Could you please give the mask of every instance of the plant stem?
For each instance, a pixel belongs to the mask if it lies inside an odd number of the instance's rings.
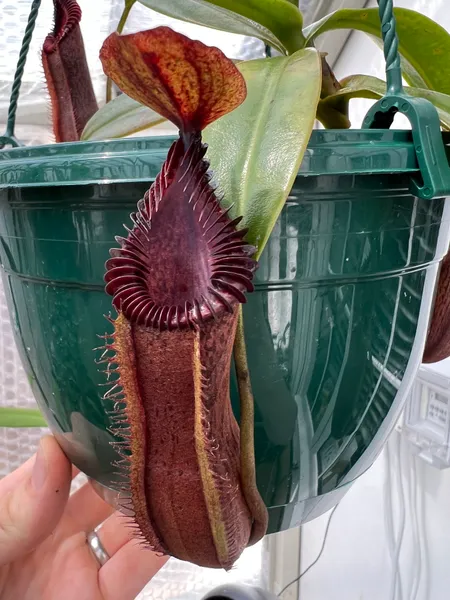
[[[343,111],[337,110],[329,106],[327,106],[325,102],[319,101],[317,109],[316,117],[322,124],[326,129],[348,129],[351,125],[350,121],[348,117],[345,113],[345,108],[343,108]]]
[[[121,34],[125,25],[131,9],[136,2],[138,0],[125,0],[125,5],[124,10],[118,24],[117,29],[117,33]]]
[[[332,95],[339,91],[342,87],[333,72],[326,59],[326,54],[321,52],[322,70],[322,79],[321,98],[325,98],[327,96]]]
[[[240,451],[241,485],[246,502],[254,520],[249,545],[254,544],[265,535],[268,523],[268,514],[267,509],[258,491],[256,480],[254,444],[254,400],[248,366],[245,341],[242,307],[240,305],[236,334],[234,344],[234,358],[240,401]]]
[[[321,102],[324,98],[333,95],[342,88],[326,59],[326,53],[321,53],[322,69],[322,83],[320,99],[317,111],[317,119],[323,124],[325,128],[342,129],[349,128],[351,124],[348,118],[348,105],[343,101],[341,111],[339,105],[332,108],[327,106]]]
[[[118,34],[122,33],[130,12],[133,6],[137,0],[125,0],[125,5],[120,19],[116,30]],[[110,102],[112,98],[112,81],[108,76],[106,87],[106,103]]]

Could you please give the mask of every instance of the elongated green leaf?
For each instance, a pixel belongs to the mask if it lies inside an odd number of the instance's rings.
[[[47,427],[47,423],[41,414],[39,410],[15,408],[0,407],[0,427],[16,428],[43,427]]]
[[[320,101],[320,106],[319,115],[335,109],[342,110],[342,102],[348,103],[351,98],[364,98],[379,99],[386,93],[386,83],[376,77],[361,75],[356,75],[345,78],[341,81],[342,89],[332,95]],[[437,108],[442,127],[448,130],[450,129],[450,95],[441,93],[428,89],[412,87],[405,87],[405,91],[412,96],[421,97],[431,101]]]
[[[205,129],[204,137],[209,146],[207,155],[218,183],[225,193],[225,205],[233,204],[233,213],[244,217],[243,226],[249,227],[248,240],[257,246],[260,255],[289,193],[296,176],[313,128],[321,86],[321,62],[319,52],[310,48],[299,51],[290,57],[281,57],[243,62],[239,67],[246,80],[248,93],[247,98],[239,108]]]
[[[450,35],[445,29],[427,17],[413,10],[398,7],[394,12],[396,17],[403,74],[408,83],[416,87],[429,88],[439,92],[450,94]],[[381,28],[377,8],[371,9],[345,9],[334,12],[306,28],[304,34],[308,41],[327,31],[337,29],[354,29],[363,31],[381,40]]]
[[[109,102],[96,112],[86,125],[81,136],[81,140],[99,140],[123,137],[146,129],[165,121],[166,119],[151,109],[140,104],[125,94],[122,94],[110,102]]]
[[[143,5],[167,16],[216,29],[259,38],[282,53],[291,53],[305,46],[305,40],[302,33],[302,16],[299,10],[287,0],[139,0]]]

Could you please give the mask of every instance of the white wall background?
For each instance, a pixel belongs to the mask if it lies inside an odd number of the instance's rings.
[[[324,551],[319,561],[300,581],[300,600],[447,600],[450,596],[450,571],[448,557],[450,553],[450,470],[439,471],[412,455],[410,446],[402,434],[395,432],[382,454],[370,470],[358,480],[338,507],[331,522]],[[384,65],[381,51],[364,33],[354,32],[335,64],[334,70],[339,79],[352,74],[368,74],[384,78]],[[301,564],[302,572],[316,558],[321,546],[329,514],[302,527]],[[435,20],[450,31],[450,0],[395,0],[395,6],[415,9]],[[371,101],[353,100],[350,107],[353,127],[359,127]],[[396,120],[396,127],[407,126],[406,120]],[[372,0],[369,6],[376,6],[376,1]]]

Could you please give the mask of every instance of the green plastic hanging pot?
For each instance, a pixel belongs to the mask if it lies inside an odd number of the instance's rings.
[[[450,205],[442,198],[425,200],[412,196],[408,189],[411,176],[418,172],[411,132],[386,130],[314,132],[296,182],[261,259],[256,278],[256,288],[244,310],[248,356],[256,405],[256,449],[258,486],[270,512],[270,531],[277,531],[315,516],[335,503],[353,480],[371,465],[396,420],[422,355],[438,266],[448,247]],[[172,140],[164,137],[14,149],[0,153],[0,253],[6,294],[19,351],[38,404],[70,460],[100,485],[96,487],[110,500],[114,494],[114,454],[109,418],[101,399],[104,376],[95,362],[98,336],[110,330],[104,315],[111,311],[111,299],[104,291],[104,265],[117,234],[159,170]],[[238,412],[237,390],[232,379],[233,404]]]
[[[270,512],[269,533],[300,524],[326,511],[341,498],[351,483],[373,463],[398,417],[422,357],[440,262],[448,250],[450,226],[450,171],[435,109],[423,100],[409,98],[403,93],[391,0],[379,0],[387,63],[388,94],[369,112],[362,131],[314,131],[293,188],[259,263],[255,290],[244,309],[246,343],[255,403],[255,444],[258,488]],[[35,397],[52,430],[71,461],[89,476],[98,492],[113,505],[117,497],[110,417],[101,398],[105,378],[95,363],[98,336],[111,331],[105,316],[111,309],[111,298],[104,293],[104,264],[117,235],[159,171],[172,139],[158,137],[102,142],[88,142],[6,150],[0,153],[0,257],[2,275],[17,345]],[[13,88],[7,130],[0,144],[18,145],[14,135],[15,111],[23,66],[40,0],[34,0]],[[396,111],[408,114],[413,131],[388,130]],[[231,373],[232,404],[239,419],[236,384]]]

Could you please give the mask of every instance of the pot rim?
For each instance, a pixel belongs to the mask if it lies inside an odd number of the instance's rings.
[[[152,181],[158,173],[175,136],[152,136],[145,137],[66,143],[8,149],[0,152],[0,189],[11,188],[28,188],[138,182]],[[349,175],[411,173],[419,171],[411,130],[349,129],[345,130],[317,130],[313,131],[298,174],[299,178],[325,175]],[[443,132],[444,144],[450,144],[450,133]],[[450,147],[445,146],[450,156]]]

